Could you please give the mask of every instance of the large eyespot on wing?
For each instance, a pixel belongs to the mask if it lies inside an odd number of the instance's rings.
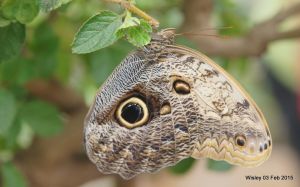
[[[121,125],[125,126],[127,128],[133,128],[138,127],[144,125],[148,122],[149,118],[149,110],[147,105],[144,101],[137,97],[130,97],[121,103],[118,107],[116,111],[115,118],[119,121]]]
[[[272,149],[270,132],[266,121],[260,110],[251,98],[233,78],[220,67],[207,57],[200,53],[184,47],[170,45],[168,48],[168,53],[177,60],[172,61],[179,70],[182,76],[190,78],[193,82],[191,92],[195,93],[196,99],[200,106],[198,112],[201,117],[198,128],[199,135],[199,140],[192,155],[194,158],[207,157],[218,160],[224,160],[230,163],[247,167],[251,167],[259,165],[265,161],[269,156]]]

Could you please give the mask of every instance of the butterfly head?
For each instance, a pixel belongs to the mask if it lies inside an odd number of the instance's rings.
[[[176,29],[172,28],[166,28],[168,29],[164,29],[159,32],[155,33],[152,34],[151,44],[152,43],[159,43],[161,45],[169,45],[174,44],[174,42],[176,34]]]

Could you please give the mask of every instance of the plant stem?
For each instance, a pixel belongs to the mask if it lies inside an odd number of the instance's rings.
[[[149,22],[153,27],[157,28],[159,26],[159,22],[155,19],[149,15],[145,12],[140,9],[133,4],[125,0],[106,0],[106,1],[114,3],[118,3],[119,4],[124,8],[133,13],[139,16]]]

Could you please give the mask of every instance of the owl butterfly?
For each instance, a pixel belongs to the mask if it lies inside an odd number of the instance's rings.
[[[232,164],[248,167],[253,167],[259,165],[269,157],[272,148],[271,137],[266,120],[255,103],[232,77],[205,55],[188,48],[174,45],[174,32],[171,28],[153,34],[150,44],[129,54],[110,76],[100,89],[95,98],[94,103],[85,119],[84,138],[86,151],[89,158],[101,172],[106,174],[117,173],[125,179],[129,179],[140,173],[153,173],[167,166],[171,166],[188,157],[199,158],[206,157],[217,160],[224,160]]]

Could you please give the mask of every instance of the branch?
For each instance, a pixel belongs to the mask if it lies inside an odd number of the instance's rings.
[[[278,33],[277,37],[275,38],[274,39],[274,40],[289,39],[296,38],[300,37],[300,26],[299,28],[289,31]]]
[[[185,18],[183,28],[186,31],[191,31],[200,30],[204,28],[209,28],[209,26],[212,14],[213,8],[213,1],[211,0],[185,0],[183,6],[183,10]]]
[[[287,9],[282,11],[277,14],[272,18],[257,25],[252,28],[246,35],[238,37],[234,37],[227,39],[222,40],[218,39],[193,37],[190,36],[198,45],[203,52],[209,55],[214,55],[226,57],[256,56],[258,56],[264,53],[271,42],[279,40],[295,38],[300,38],[300,27],[293,30],[289,31],[280,32],[279,27],[282,22],[300,13],[300,3],[296,3],[295,5]],[[184,4],[185,16],[186,14],[185,21],[183,27],[184,30],[194,30],[199,31],[205,26],[209,25],[211,13],[212,13],[212,0],[186,0]],[[199,17],[203,17],[204,15],[206,19],[202,19],[202,22],[199,22]]]
[[[64,112],[69,113],[77,111],[87,109],[83,100],[75,91],[70,89],[70,88],[63,87],[58,81],[52,80],[48,81],[42,80],[33,80],[29,82],[28,82],[25,87],[30,94],[34,95],[34,96],[47,101],[55,105],[59,108]]]
[[[297,3],[293,6],[292,6],[288,9],[282,11],[277,14],[277,15],[270,19],[271,22],[274,22],[279,23],[283,21],[288,18],[297,14],[299,14],[300,10],[300,3]]]
[[[140,9],[130,2],[125,0],[106,0],[106,1],[114,3],[118,3],[119,4],[124,8],[133,13],[139,16],[147,21],[153,26],[156,28],[159,27],[159,22],[155,19],[149,15],[145,12]]]

